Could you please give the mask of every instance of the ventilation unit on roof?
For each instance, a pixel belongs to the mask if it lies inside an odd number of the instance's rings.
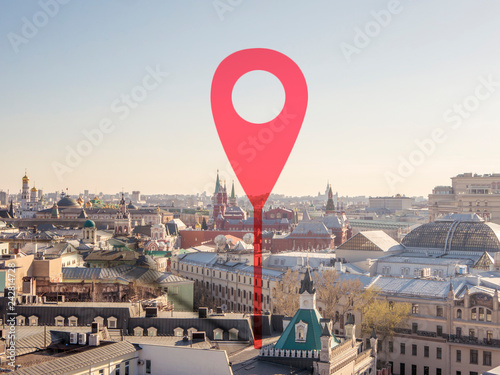
[[[78,342],[78,333],[74,332],[71,332],[70,335],[70,344],[77,344]]]
[[[84,333],[78,333],[78,343],[81,345],[85,345],[86,343],[86,334]]]

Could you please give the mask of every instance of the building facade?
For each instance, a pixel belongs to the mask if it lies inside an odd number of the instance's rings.
[[[429,197],[429,220],[433,221],[441,216],[452,213],[474,213],[488,221],[500,224],[500,173],[480,175],[471,173],[464,173],[451,178],[452,182],[451,186],[439,186],[435,187]]]

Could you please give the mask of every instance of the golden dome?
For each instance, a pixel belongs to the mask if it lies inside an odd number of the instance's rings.
[[[28,182],[29,180],[28,176],[27,175],[27,169],[25,169],[25,174],[23,178],[22,179],[23,182]]]
[[[37,192],[36,186],[35,188],[34,186],[31,190],[31,192]]]

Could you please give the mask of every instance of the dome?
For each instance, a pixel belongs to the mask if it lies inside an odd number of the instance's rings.
[[[423,224],[406,235],[401,243],[408,248],[439,249],[445,251],[451,251],[500,252],[500,225],[488,222],[480,221],[473,217],[468,217],[464,215],[452,215],[440,220],[431,223]]]
[[[75,199],[69,197],[65,197],[63,198],[56,204],[60,207],[66,208],[75,207],[80,207],[80,206]]]
[[[92,228],[96,226],[94,221],[90,220],[86,220],[84,224],[84,228]]]
[[[37,192],[36,186],[35,188],[34,186],[31,190],[31,192]]]

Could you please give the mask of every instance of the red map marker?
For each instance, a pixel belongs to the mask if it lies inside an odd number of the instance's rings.
[[[254,208],[254,346],[259,349],[262,345],[262,209],[274,186],[292,150],[300,130],[306,112],[308,97],[306,81],[298,65],[285,55],[274,50],[257,48],[238,51],[225,58],[219,65],[214,75],[211,90],[211,102],[212,112],[220,140],[231,165],[238,179]],[[260,124],[251,123],[240,117],[234,108],[232,101],[233,88],[240,77],[247,73],[256,70],[261,70],[272,74],[278,78],[284,87],[285,95],[284,107],[278,116],[271,121]]]

